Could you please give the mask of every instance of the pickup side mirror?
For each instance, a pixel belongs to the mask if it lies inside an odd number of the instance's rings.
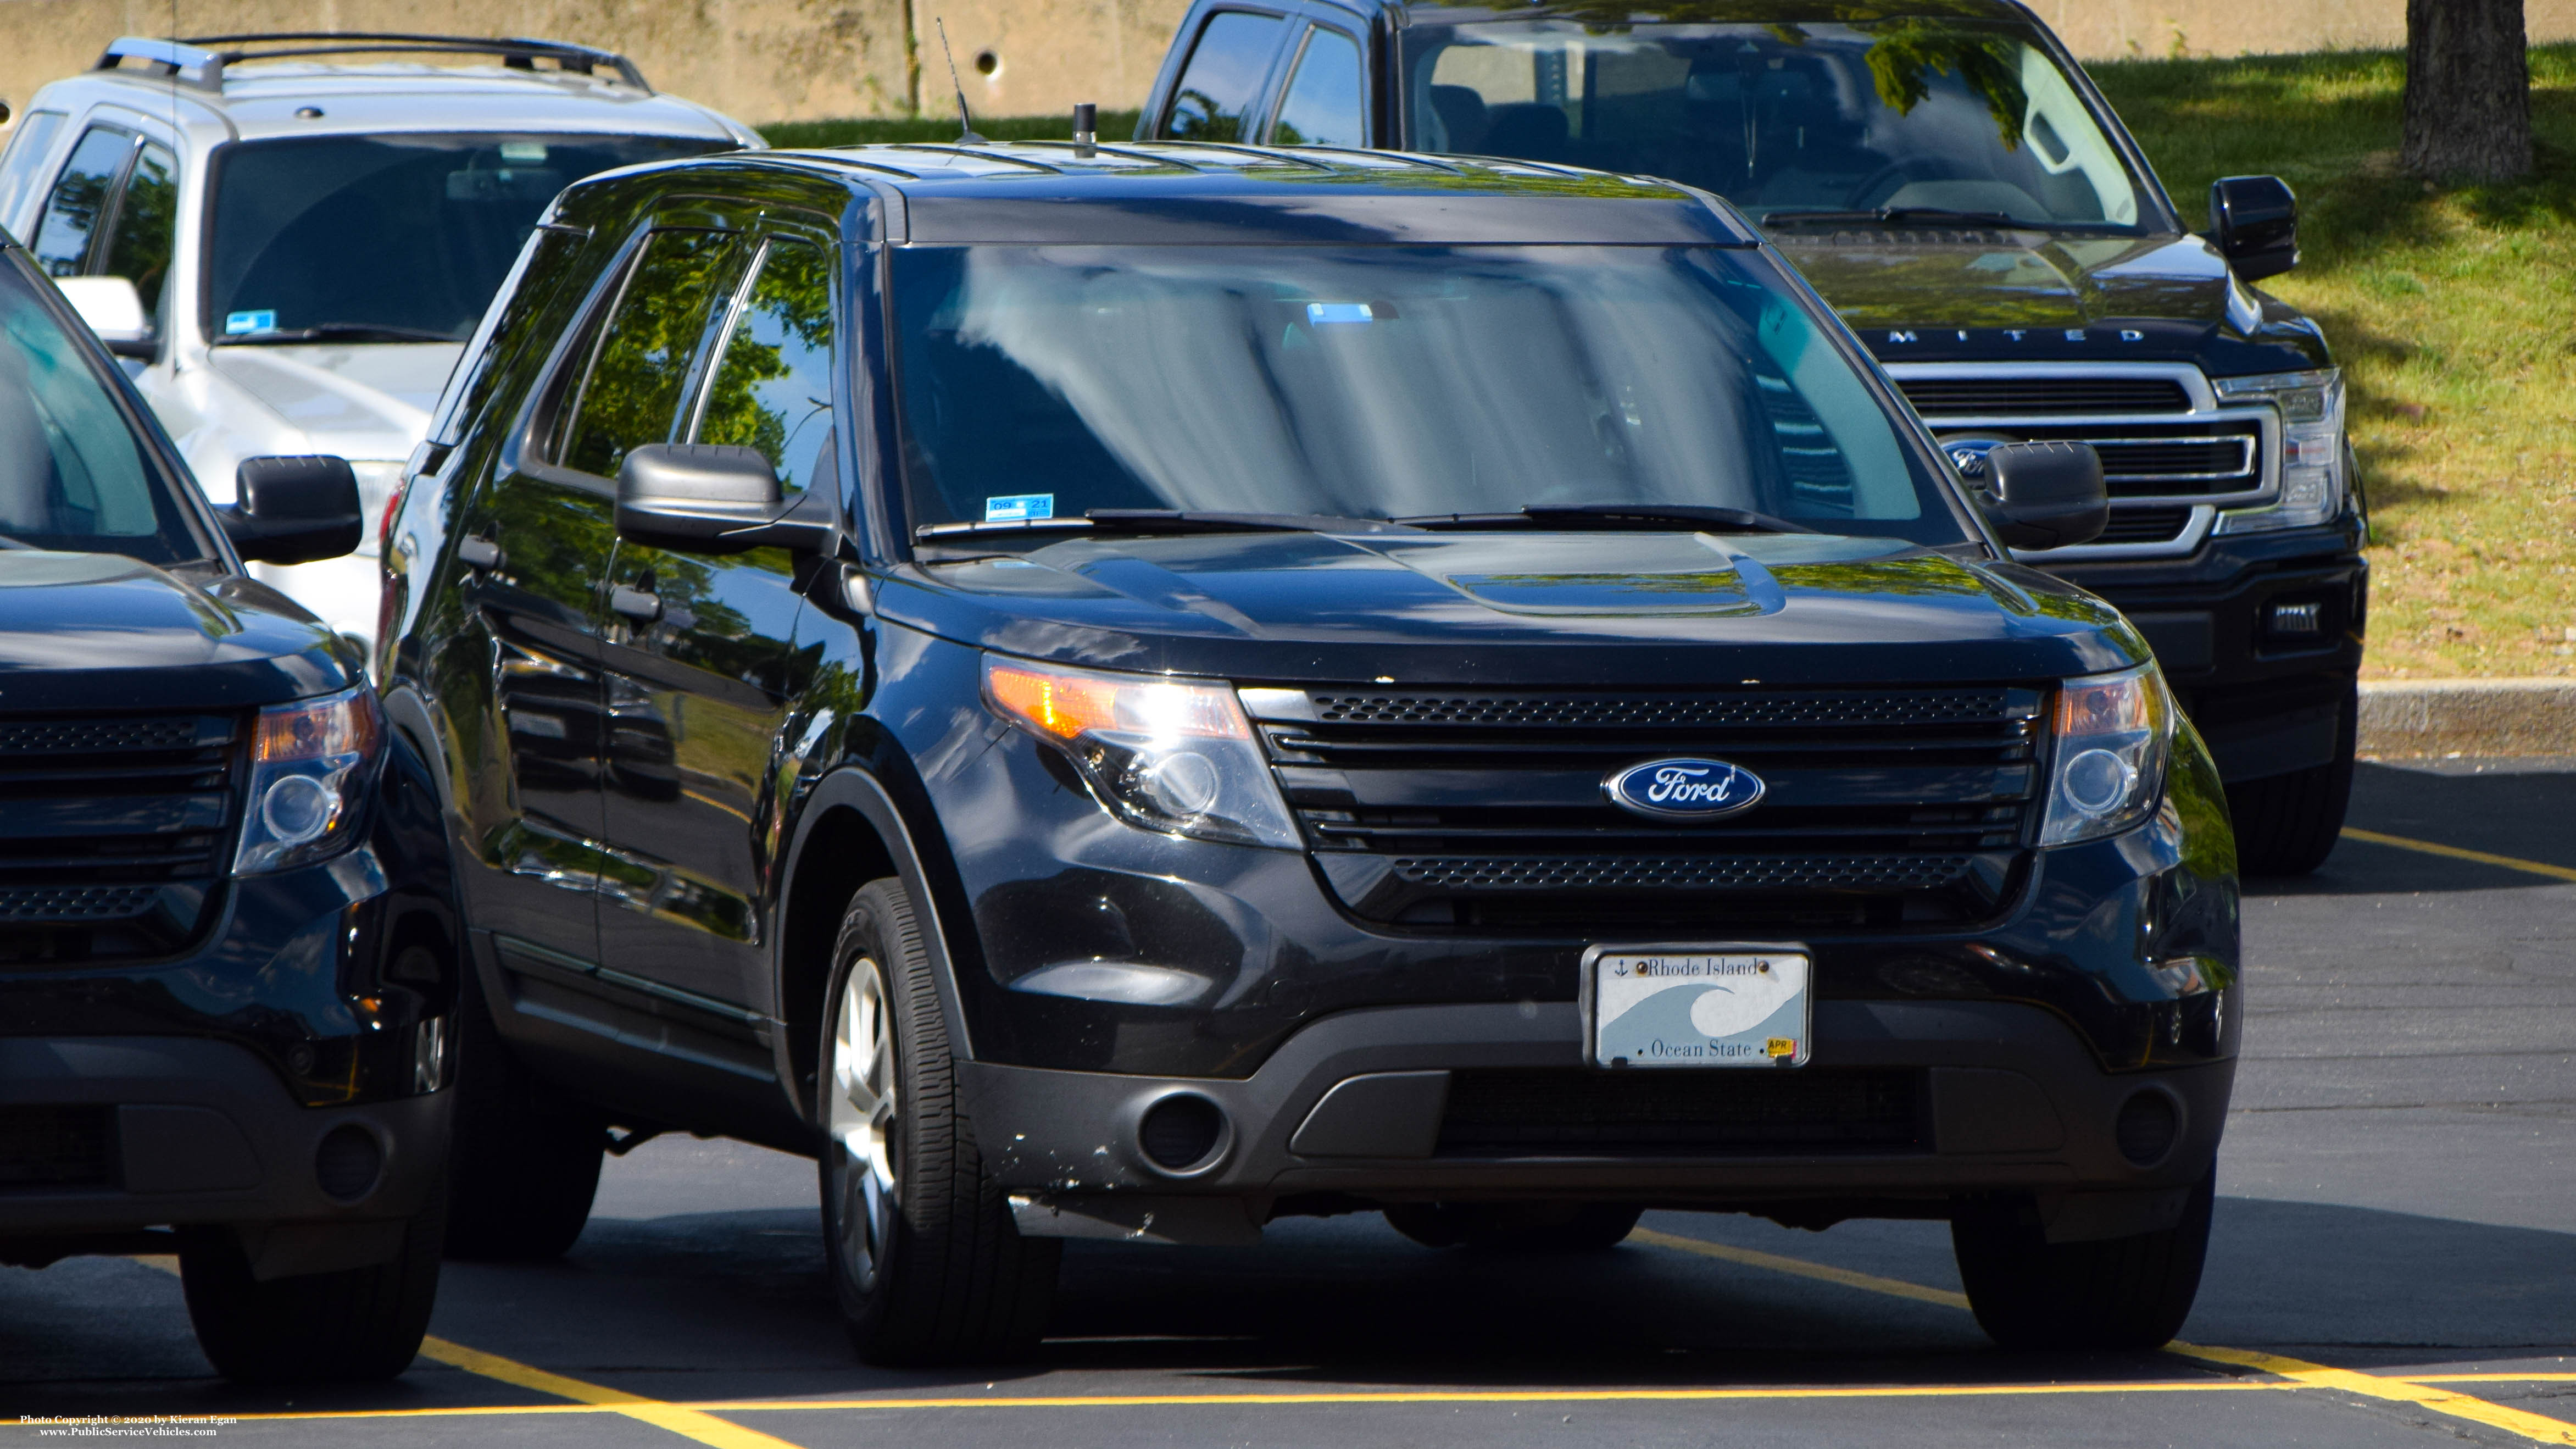
[[[236,471],[236,503],[216,506],[219,521],[238,552],[246,559],[283,564],[301,563],[344,556],[358,547],[363,535],[361,503],[350,463],[336,456],[264,456],[242,460]]]
[[[2213,183],[2210,194],[2210,237],[2242,281],[2252,282],[2290,271],[2299,261],[2296,233],[2297,201],[2289,185],[2274,176],[2225,177]]]
[[[838,537],[827,500],[819,489],[788,502],[772,464],[758,449],[740,445],[653,444],[638,447],[627,453],[617,477],[616,530],[620,537],[650,546],[704,553],[729,553],[766,545],[821,553]]]
[[[159,345],[134,283],[123,277],[84,276],[57,279],[56,284],[67,302],[115,356],[150,361],[158,356]]]
[[[1984,461],[1991,496],[1983,502],[1986,513],[2007,546],[2026,549],[2047,549],[2087,543],[2100,535],[2108,523],[2109,500],[2098,455],[2090,445],[2062,442],[1999,444],[1986,453]]]

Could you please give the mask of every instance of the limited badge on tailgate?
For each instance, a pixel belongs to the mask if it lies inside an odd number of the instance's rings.
[[[1800,949],[1773,946],[1596,948],[1588,949],[1582,961],[1581,991],[1588,1061],[1597,1066],[1642,1068],[1793,1067],[1805,1064],[1811,1054],[1810,957]]]

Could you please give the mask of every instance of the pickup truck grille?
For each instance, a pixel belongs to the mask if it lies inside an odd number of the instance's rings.
[[[2037,785],[2040,691],[2006,685],[1939,689],[1674,693],[1245,690],[1269,756],[1321,869],[1345,903],[1361,915],[1411,924],[1554,930],[1614,917],[1623,924],[1882,926],[1978,919],[1994,911],[2016,870]],[[1706,823],[1644,819],[1609,803],[1602,782],[1612,771],[1663,756],[1708,756],[1747,767],[1767,782],[1763,803],[1741,815]]]
[[[193,936],[228,871],[237,810],[240,721],[225,715],[165,715],[98,717],[0,717],[0,967],[47,967],[154,957],[176,952]]]
[[[1974,440],[2066,441],[2088,443],[2099,453],[2113,504],[2110,527],[2093,543],[2046,553],[2046,560],[2187,554],[2206,536],[2219,508],[2256,505],[2272,497],[2276,425],[2264,407],[2223,406],[2197,370],[2182,364],[2052,365],[2024,373],[1988,364],[1906,363],[1891,367],[1891,376],[1944,444]]]

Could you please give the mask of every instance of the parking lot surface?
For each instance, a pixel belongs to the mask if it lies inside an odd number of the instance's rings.
[[[1046,1445],[1725,1444],[1900,1442],[1908,1445],[2576,1443],[2576,818],[2576,764],[2563,761],[2364,765],[2345,843],[2316,877],[2249,886],[2249,1018],[2208,1272],[2182,1341],[2153,1355],[2008,1354],[1990,1346],[1964,1308],[1943,1224],[1856,1222],[1809,1234],[1750,1219],[1659,1212],[1620,1250],[1588,1257],[1528,1258],[1420,1249],[1371,1216],[1281,1222],[1253,1251],[1072,1243],[1048,1340],[1028,1363],[969,1373],[885,1372],[850,1358],[823,1279],[811,1163],[730,1143],[659,1139],[610,1165],[590,1229],[564,1262],[539,1266],[449,1265],[425,1355],[401,1381],[363,1390],[249,1391],[215,1380],[191,1338],[177,1280],[160,1262],[101,1258],[0,1273],[0,1431],[30,1439],[77,1416],[191,1418],[221,1441],[321,1446],[467,1442],[578,1446]]]

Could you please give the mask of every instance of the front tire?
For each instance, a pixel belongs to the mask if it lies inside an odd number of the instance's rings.
[[[836,940],[820,1057],[820,1119],[826,1131],[819,1171],[829,1275],[852,1343],[862,1358],[881,1364],[1006,1359],[1034,1346],[1051,1304],[1061,1249],[1058,1240],[1021,1238],[1001,1189],[986,1171],[957,1099],[954,1066],[932,966],[910,898],[898,881],[884,878],[855,892]]]
[[[2357,740],[2357,689],[2341,704],[2336,758],[2325,765],[2229,785],[2226,791],[2235,834],[2240,872],[2249,876],[2301,876],[2317,870],[2334,850],[2345,818],[2354,777]]]
[[[429,1206],[406,1223],[401,1252],[386,1264],[258,1281],[235,1230],[218,1225],[182,1228],[178,1255],[186,1302],[201,1348],[220,1373],[236,1381],[253,1383],[374,1381],[395,1377],[409,1366],[421,1344],[435,1299],[445,1225],[444,1185],[433,1189]]]
[[[2214,1169],[2194,1187],[2179,1221],[2171,1228],[2109,1240],[2049,1244],[2036,1217],[2005,1203],[1962,1211],[1952,1218],[1954,1253],[1977,1322],[1998,1344],[2011,1349],[2153,1349],[2171,1340],[2181,1327],[2195,1299],[2205,1259],[2214,1199]]]
[[[601,1114],[528,1070],[504,1042],[476,983],[469,980],[461,991],[453,1153],[451,1160],[452,1199],[447,1230],[446,1254],[459,1260],[544,1261],[564,1255],[583,1231],[596,1194],[608,1131]]]

